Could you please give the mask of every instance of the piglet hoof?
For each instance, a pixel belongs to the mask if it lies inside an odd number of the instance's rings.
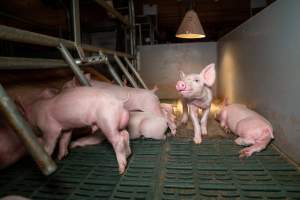
[[[61,160],[67,156],[69,152],[68,151],[67,149],[65,152],[59,153],[58,158],[58,160]]]
[[[202,143],[202,138],[200,137],[194,137],[193,141],[194,141],[195,144],[199,144]]]
[[[126,167],[127,163],[125,162],[121,162],[123,163],[119,163],[119,174],[122,175],[124,174]]]
[[[238,153],[240,153],[239,157],[240,159],[250,157],[252,154],[253,153],[251,148],[249,147],[243,149]]]
[[[83,146],[79,143],[77,142],[73,142],[70,144],[70,148],[73,149],[74,148],[81,147]]]
[[[174,136],[176,135],[176,129],[171,129],[171,133],[173,137]]]

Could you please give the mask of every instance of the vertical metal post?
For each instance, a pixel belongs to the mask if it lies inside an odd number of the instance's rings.
[[[117,55],[115,53],[114,58],[121,69],[129,81],[132,85],[133,87],[138,88],[138,86],[136,82],[132,77],[123,64]]]
[[[139,45],[143,45],[142,40],[142,35],[141,28],[142,24],[137,24],[139,32]]]
[[[77,78],[78,78],[81,84],[85,86],[91,86],[91,85],[84,75],[83,73],[75,62],[74,60],[67,49],[66,49],[62,43],[60,43],[58,47],[62,55],[65,60],[69,65],[72,70]]]
[[[41,170],[45,175],[49,175],[54,172],[57,168],[56,164],[51,158],[45,151],[43,147],[38,143],[38,140],[34,133],[28,124],[24,119],[17,109],[15,104],[7,94],[0,83],[0,108],[3,113],[8,120],[11,126],[23,142],[28,151],[31,155]]]
[[[130,62],[127,57],[124,57],[124,59],[129,67],[132,71],[136,77],[139,81],[140,83],[143,87],[143,88],[148,89],[148,88],[142,79],[140,75]]]
[[[79,0],[72,0],[72,14],[73,32],[75,44],[76,49],[79,56],[81,60],[86,60],[84,52],[81,46],[81,36],[80,19],[80,15]]]
[[[135,39],[136,40],[135,22],[134,3],[133,0],[129,0],[128,5],[129,3],[129,14],[130,30],[130,40],[131,50],[131,54],[134,58],[136,53],[135,51],[136,43]]]
[[[80,46],[81,44],[81,40],[80,23],[80,19],[79,4],[79,0],[72,0],[72,12],[73,26],[74,40],[76,45]]]

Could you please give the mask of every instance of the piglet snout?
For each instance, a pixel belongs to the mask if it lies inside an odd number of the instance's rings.
[[[182,81],[178,81],[176,85],[176,90],[179,91],[185,90],[186,86],[186,84]]]

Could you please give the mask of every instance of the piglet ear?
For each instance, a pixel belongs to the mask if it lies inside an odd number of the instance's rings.
[[[216,76],[215,68],[215,64],[213,63],[211,64],[210,64],[204,68],[200,74],[203,77],[204,83],[205,84],[210,87],[211,86],[214,84]]]
[[[179,72],[179,76],[181,80],[184,79],[185,75],[186,76],[184,72],[180,70]]]

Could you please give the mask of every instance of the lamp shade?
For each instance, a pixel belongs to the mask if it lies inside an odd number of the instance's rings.
[[[177,31],[176,36],[176,37],[180,38],[193,39],[200,38],[204,38],[205,36],[202,26],[196,12],[193,10],[189,10],[185,15]]]

